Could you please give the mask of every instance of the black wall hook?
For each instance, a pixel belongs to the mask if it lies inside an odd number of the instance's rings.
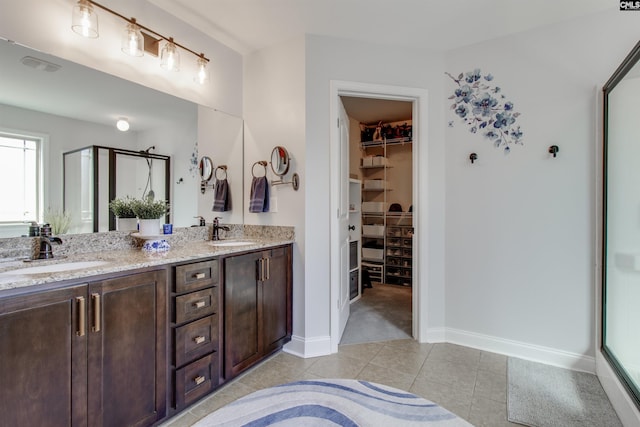
[[[549,147],[548,152],[552,154],[554,159],[559,151],[559,147],[557,145],[553,145]]]
[[[478,157],[476,153],[471,153],[469,157],[470,160],[473,165],[474,161],[478,159]]]

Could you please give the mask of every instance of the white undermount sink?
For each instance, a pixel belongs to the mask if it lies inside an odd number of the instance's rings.
[[[109,263],[106,261],[79,261],[77,262],[67,262],[55,264],[40,265],[36,266],[23,268],[0,273],[0,276],[17,275],[44,274],[47,273],[63,272],[73,270],[83,269],[101,266]]]
[[[214,246],[232,247],[235,246],[242,246],[254,244],[256,243],[255,241],[247,240],[219,240],[217,241],[210,241],[210,244]]]

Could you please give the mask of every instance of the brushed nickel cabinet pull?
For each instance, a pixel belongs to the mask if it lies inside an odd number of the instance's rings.
[[[269,280],[270,278],[270,258],[266,258],[266,280]]]
[[[196,279],[201,279],[205,278],[205,273],[201,272],[197,273],[196,273],[191,276]]]
[[[86,316],[85,297],[76,297],[77,308],[78,318],[78,326],[76,334],[79,336],[84,336],[86,332]]]
[[[204,342],[205,341],[205,337],[203,336],[198,336],[193,339],[196,344],[200,344]]]
[[[205,377],[203,376],[199,376],[195,378],[194,377],[194,381],[196,385],[200,385],[201,384],[205,381]]]
[[[101,297],[99,293],[92,293],[91,295],[92,301],[93,317],[93,321],[92,332],[99,332],[101,329],[101,305],[100,301]]]
[[[204,301],[200,300],[202,301],[198,301],[194,303],[193,302],[193,306],[196,308],[201,308],[205,306],[205,301]]]

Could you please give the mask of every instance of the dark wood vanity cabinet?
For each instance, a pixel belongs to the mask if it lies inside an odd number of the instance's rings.
[[[219,356],[220,346],[221,311],[220,276],[217,258],[206,261],[175,266],[171,299],[172,321],[171,325],[172,347],[171,375],[173,379],[172,411],[179,411],[214,390],[220,382]]]
[[[0,298],[0,426],[46,425],[54,426],[149,426],[166,416],[166,270],[156,270],[16,297]]]
[[[229,380],[261,360],[267,355],[279,349],[291,339],[292,323],[292,278],[291,245],[286,245],[266,250],[224,257],[224,335],[225,351],[224,364],[225,380]]]

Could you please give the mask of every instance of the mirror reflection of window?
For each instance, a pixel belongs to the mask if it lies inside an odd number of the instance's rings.
[[[40,177],[42,173],[40,159],[43,139],[29,135],[18,135],[6,133],[0,133],[0,181],[11,185],[3,185],[2,189],[0,209],[0,237],[7,235],[16,235],[10,232],[19,228],[26,230],[25,221],[40,221],[42,216],[41,207],[41,188]]]

